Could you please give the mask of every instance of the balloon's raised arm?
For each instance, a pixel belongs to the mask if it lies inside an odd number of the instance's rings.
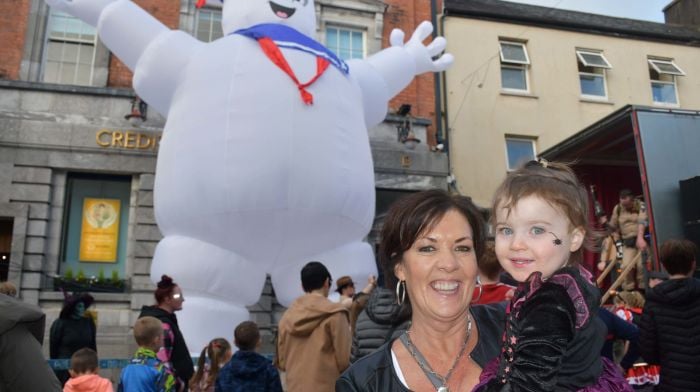
[[[102,42],[122,61],[133,71],[140,57],[149,45],[161,34],[169,30],[166,26],[129,0],[45,0],[53,9],[67,13],[97,28]]]
[[[105,8],[111,4],[116,2],[119,0],[46,0],[46,1],[52,9],[69,14],[78,18],[96,28],[101,15]]]
[[[167,115],[181,71],[187,63],[194,48],[201,43],[185,33],[170,29],[144,10],[129,0],[46,0],[49,5],[56,10],[67,13],[97,28],[100,39],[129,69],[135,72],[134,87],[137,92],[146,102],[163,115]]]
[[[442,37],[437,37],[428,45],[423,44],[424,40],[432,34],[434,28],[430,22],[425,21],[418,26],[408,41],[404,42],[404,31],[395,28],[390,35],[391,46],[371,56],[366,60],[359,60],[349,61],[351,72],[362,88],[366,120],[367,126],[373,126],[383,121],[389,99],[397,94],[411,82],[415,76],[427,72],[441,72],[447,69],[452,63],[454,59],[451,54],[441,54],[446,46],[446,40]]]

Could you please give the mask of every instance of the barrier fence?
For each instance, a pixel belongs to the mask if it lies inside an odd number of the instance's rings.
[[[99,369],[121,369],[127,366],[132,359],[99,359]],[[50,367],[54,370],[68,370],[70,367],[70,359],[50,359],[46,361]],[[274,354],[266,353],[260,353],[272,362],[274,358]],[[192,360],[196,367],[199,357],[193,357]]]

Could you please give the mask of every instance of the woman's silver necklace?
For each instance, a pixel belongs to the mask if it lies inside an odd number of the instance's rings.
[[[400,339],[426,376],[436,389],[437,392],[449,392],[447,384],[456,366],[466,351],[466,347],[470,337],[472,325],[470,314],[468,314],[468,324],[467,333],[464,341],[458,355],[444,377],[439,374],[432,369],[425,358],[413,343],[410,337],[410,330],[401,335]]]

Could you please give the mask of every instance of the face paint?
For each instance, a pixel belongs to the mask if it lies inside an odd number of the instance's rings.
[[[75,306],[73,313],[73,318],[78,319],[83,317],[85,313],[86,307],[85,309],[85,304],[82,302],[78,302]]]

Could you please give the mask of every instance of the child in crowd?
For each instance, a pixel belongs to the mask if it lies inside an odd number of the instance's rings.
[[[82,348],[74,353],[71,357],[69,374],[71,378],[65,383],[63,392],[113,392],[112,383],[107,379],[101,377],[97,374],[98,370],[98,357],[96,351],[89,348]]]
[[[2,281],[4,282],[0,282],[0,293],[3,294],[13,297],[17,297],[17,289],[15,285],[12,282],[8,281]]]
[[[231,359],[220,371],[216,381],[216,392],[282,392],[282,388],[278,370],[273,366],[271,361],[256,352],[260,345],[260,334],[257,324],[251,321],[244,321],[236,327],[234,333],[234,342],[238,350]]]
[[[626,321],[638,324],[638,317],[640,317],[644,306],[644,298],[642,294],[636,291],[622,291],[616,293],[613,302],[615,306],[615,310],[614,313],[619,317]]]
[[[541,161],[530,162],[508,175],[495,194],[492,211],[495,230],[495,251],[501,265],[519,284],[507,310],[507,318],[501,355],[484,368],[475,391],[631,391],[630,387],[612,362],[599,356],[606,334],[604,323],[597,317],[600,295],[598,289],[591,283],[591,274],[579,266],[584,245],[594,244],[593,234],[588,223],[588,195],[569,166]]]
[[[479,260],[479,277],[474,292],[471,304],[487,304],[505,301],[511,299],[516,288],[500,281],[500,277],[502,269],[495,254],[494,244],[490,241],[486,245],[484,253]]]
[[[139,347],[130,363],[122,370],[118,392],[173,392],[177,390],[176,380],[173,375],[157,357],[156,352],[162,347],[163,330],[162,321],[150,316],[146,316],[138,319],[134,325],[134,337]]]
[[[214,392],[215,384],[219,371],[230,359],[232,355],[231,345],[224,338],[216,338],[211,341],[202,351],[198,359],[197,370],[188,384],[191,392]]]
[[[636,291],[624,291],[616,293],[614,301],[616,308],[615,314],[622,319],[639,327],[644,306],[645,300],[643,295]],[[632,387],[636,390],[653,390],[654,386],[659,384],[659,367],[656,365],[650,365],[638,356],[632,367],[621,366],[626,370],[625,376]],[[628,341],[623,350],[624,352],[628,352],[632,347]],[[637,352],[636,348],[632,351]]]

